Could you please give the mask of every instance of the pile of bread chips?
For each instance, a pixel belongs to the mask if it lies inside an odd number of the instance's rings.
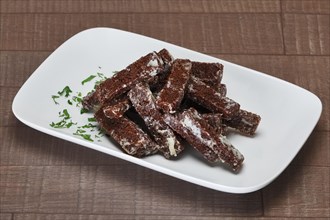
[[[227,90],[226,85],[221,82],[223,74],[223,65],[219,63],[213,63],[197,62],[186,59],[175,59],[165,48],[158,52],[152,52],[142,57],[97,86],[93,92],[84,97],[83,104],[84,108],[95,112],[95,117],[101,128],[117,142],[126,153],[137,157],[141,157],[157,153],[161,153],[167,159],[175,157],[184,151],[184,141],[186,141],[208,161],[213,163],[222,162],[235,171],[239,170],[244,159],[243,155],[230,143],[226,136],[231,130],[247,136],[253,136],[261,120],[260,116],[240,108],[240,104],[226,96]]]

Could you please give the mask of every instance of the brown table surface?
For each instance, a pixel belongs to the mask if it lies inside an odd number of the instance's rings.
[[[330,217],[329,85],[330,56],[329,39],[329,20],[330,8],[328,0],[214,0],[180,1],[168,0],[138,0],[134,1],[106,0],[0,0],[0,72],[1,76],[0,99],[0,197],[1,220],[10,219],[194,219],[242,219],[259,217],[265,219],[287,218],[292,219],[309,218],[326,219]],[[323,110],[320,120],[300,152],[283,173],[271,184],[259,191],[247,194],[230,194],[216,191],[192,184],[50,136],[39,132],[19,122],[14,116],[11,110],[12,101],[19,88],[38,66],[60,45],[68,38],[85,29],[99,26],[117,28],[145,35],[172,43],[255,69],[296,84],[316,94],[322,100]]]

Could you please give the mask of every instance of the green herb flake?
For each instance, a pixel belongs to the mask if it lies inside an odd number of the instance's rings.
[[[61,97],[57,95],[53,95],[51,96],[55,104],[60,104],[55,100]]]
[[[60,113],[60,117],[64,117],[64,120],[70,119],[71,118],[70,114],[69,114],[67,109],[64,109],[62,113],[61,115]]]
[[[70,128],[72,126],[78,124],[71,121],[73,120],[68,121],[71,117],[67,109],[63,109],[65,110],[61,111],[58,113],[60,118],[62,118],[61,121],[54,123],[56,122],[53,122],[50,124],[49,125],[54,128]]]
[[[69,86],[65,86],[62,91],[58,91],[58,94],[61,96],[65,95],[63,96],[67,97],[71,94],[69,93],[72,93],[72,91]]]
[[[90,111],[88,110],[83,108],[80,110],[80,114],[88,113]]]
[[[78,128],[93,128],[97,127],[97,126],[90,123],[87,124],[80,127]]]
[[[102,73],[98,72],[97,74],[99,78],[103,79],[104,80],[108,78]]]
[[[88,134],[76,133],[78,132],[72,134],[75,135],[80,136],[86,140],[93,142],[95,140],[92,139],[90,134]]]
[[[63,109],[62,111],[58,112],[58,116],[61,120],[57,122],[51,122],[49,125],[54,128],[68,128],[75,127],[76,131],[72,134],[79,136],[88,141],[94,142],[93,138],[99,142],[99,139],[105,135],[104,132],[93,122],[97,122],[94,117],[87,118],[88,122],[89,123],[82,126],[78,126],[77,123],[73,122],[69,113],[67,109]],[[61,91],[58,91],[56,95],[51,96],[55,104],[59,104],[58,99],[62,97],[66,97],[68,105],[72,105],[76,104],[76,107],[80,107],[83,100],[83,96],[81,92],[76,92],[76,95],[70,97],[73,92],[69,86],[65,86]],[[81,82],[82,85],[86,84],[86,83],[91,81],[95,78],[97,79],[95,83],[95,87],[103,82],[108,78],[101,72],[97,72],[97,73],[88,77]],[[89,110],[82,108],[80,110],[80,114],[83,114],[89,112]],[[91,90],[87,95],[92,93],[96,90]],[[94,134],[91,132],[96,132],[99,134]]]
[[[81,97],[75,96],[72,98],[72,102],[73,100],[76,104],[76,107],[80,106],[81,102],[82,104],[83,99]]]
[[[54,122],[53,122],[49,125],[54,128],[62,128],[66,127],[66,121],[67,120],[63,119],[62,120],[56,123]]]
[[[74,123],[71,121],[65,125],[66,128],[70,128],[72,125],[76,125],[78,123]]]
[[[88,82],[92,80],[97,76],[95,75],[90,75],[90,76],[83,80],[81,83],[83,85]]]
[[[74,95],[73,100],[74,102],[81,103],[83,99],[81,97],[75,96]]]
[[[88,122],[96,122],[96,119],[93,117],[89,118],[88,117]]]
[[[86,133],[86,130],[80,129],[79,129],[75,132],[78,133]]]

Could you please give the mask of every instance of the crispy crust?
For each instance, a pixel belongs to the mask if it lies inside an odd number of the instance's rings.
[[[127,95],[123,95],[109,104],[106,104],[102,107],[104,115],[110,119],[118,118],[123,116],[126,111],[131,107],[131,104]]]
[[[228,128],[227,130],[227,125],[226,125],[223,123],[222,114],[218,113],[206,113],[201,115],[203,119],[204,120],[208,122],[211,127],[215,130],[218,135],[226,135]]]
[[[90,110],[94,108],[94,106],[99,104],[102,105],[116,98],[129,90],[137,83],[143,81],[149,82],[154,81],[155,76],[161,72],[164,68],[164,64],[162,59],[158,56],[156,52],[152,52],[142,57],[124,69],[115,74],[113,77],[107,79],[99,85],[93,93],[85,97],[83,101],[83,107]]]
[[[229,119],[233,118],[237,115],[240,108],[240,106],[238,103],[227,97],[223,96],[218,92],[198,79],[198,78],[191,76],[189,83],[187,87],[187,97],[194,101],[213,112],[219,113],[223,114],[223,117]]]
[[[184,116],[179,113],[174,115],[169,114],[165,114],[164,119],[167,124],[176,132],[183,138],[204,157],[207,161],[212,162],[214,163],[219,161],[219,158],[217,154],[212,149],[208,147],[209,145],[214,143],[214,139],[210,137],[209,136],[207,132],[203,130],[201,130],[201,137],[198,137],[188,126],[184,124]]]
[[[191,74],[196,77],[209,86],[216,90],[220,88],[221,81],[223,76],[223,65],[219,63],[215,63],[197,62],[192,62]]]
[[[171,64],[174,60],[173,56],[169,53],[169,51],[164,48],[165,49],[163,49],[158,52],[159,58],[160,56],[163,61],[165,65],[171,65]]]
[[[202,117],[196,110],[191,108],[175,115],[167,114],[165,118],[165,122],[173,129],[178,133],[184,138],[186,139],[189,144],[193,146],[196,150],[202,154],[204,158],[211,162],[216,162],[220,161],[227,164],[236,172],[241,166],[244,159],[243,155],[239,151],[233,147],[225,137],[221,135],[219,136],[216,132]]]
[[[191,62],[188,60],[177,59],[173,63],[171,71],[168,77],[165,85],[159,93],[156,102],[159,108],[164,112],[170,113],[174,113],[179,107],[184,96],[187,84],[190,76]]]
[[[227,126],[236,130],[242,134],[249,136],[253,136],[254,135],[261,120],[261,117],[258,115],[257,114],[240,109],[238,115],[234,118],[230,120],[224,120],[224,122],[223,123],[227,125]]]
[[[140,157],[156,153],[158,150],[159,146],[145,133],[133,122],[125,117],[122,117],[114,119],[110,119],[105,116],[102,108],[95,113],[95,117],[99,124],[101,128],[117,142],[122,148],[128,154],[138,157]]]
[[[163,154],[165,158],[169,158],[172,156],[177,156],[183,149],[183,147],[176,137],[174,133],[168,126],[164,121],[162,115],[156,107],[155,101],[153,95],[150,90],[147,84],[139,83],[133,88],[128,92],[129,99],[130,99],[135,109],[142,118],[155,140],[158,144],[160,146],[160,150]]]

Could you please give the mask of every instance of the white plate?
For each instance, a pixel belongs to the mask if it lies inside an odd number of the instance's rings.
[[[17,118],[29,126],[43,132],[140,165],[183,180],[217,190],[232,193],[246,193],[258,190],[270,183],[287,167],[301,148],[315,126],[321,114],[322,105],[318,97],[306,90],[287,82],[256,71],[174,45],[144,36],[119,30],[107,28],[94,28],[79,33],[68,40],[49,56],[37,69],[24,84],[17,94],[13,102],[12,109]],[[114,71],[120,70],[142,56],[152,51],[157,51],[163,48],[168,49],[175,58],[186,58],[197,61],[218,62],[224,64],[224,75],[223,82],[227,84],[228,96],[240,103],[242,108],[260,114],[262,120],[255,137],[251,138],[238,135],[230,135],[229,139],[245,156],[244,166],[238,174],[234,174],[220,166],[211,166],[201,160],[194,154],[189,152],[179,160],[172,161],[164,159],[160,154],[140,159],[125,154],[112,142],[104,136],[98,141],[91,142],[73,134],[76,128],[64,129],[56,129],[49,126],[52,121],[59,121],[58,112],[67,108],[75,122],[79,125],[86,124],[90,114],[80,114],[79,109],[68,104],[64,99],[60,99],[60,105],[55,105],[51,97],[67,85],[75,92],[80,91],[84,95],[93,88],[92,82],[82,85],[81,81],[90,75],[98,72],[102,72],[109,76]]]

